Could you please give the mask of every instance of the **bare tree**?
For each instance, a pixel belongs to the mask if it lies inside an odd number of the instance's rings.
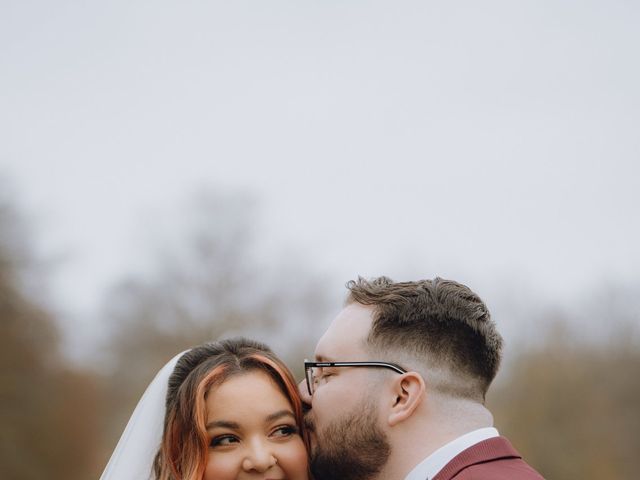
[[[589,315],[597,317],[599,325],[610,325],[607,333],[599,342],[581,331],[594,322],[571,317],[552,325],[544,342],[532,348],[523,348],[517,355],[507,374],[491,393],[489,400],[496,415],[496,423],[533,465],[547,478],[567,479],[571,478],[592,479],[614,478],[622,480],[636,478],[640,463],[637,453],[640,449],[640,378],[637,373],[640,369],[640,343],[637,336],[640,317],[635,309],[640,290],[627,297],[626,303],[619,295],[615,310],[607,300],[597,304],[588,301],[592,308]],[[611,298],[607,294],[602,299]]]
[[[97,401],[95,381],[88,375],[65,364],[59,353],[59,334],[53,316],[42,301],[35,296],[29,286],[34,276],[44,277],[34,258],[28,231],[22,215],[5,196],[0,201],[0,338],[2,343],[0,347],[0,426],[0,478],[16,480],[57,479],[83,479],[95,474],[97,423],[95,408]],[[0,189],[6,195],[6,187]]]

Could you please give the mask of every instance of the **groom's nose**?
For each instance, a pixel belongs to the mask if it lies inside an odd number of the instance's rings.
[[[312,399],[312,396],[309,394],[307,385],[306,380],[303,380],[299,382],[298,386],[298,390],[304,406],[306,407],[306,411],[307,410],[311,408]]]

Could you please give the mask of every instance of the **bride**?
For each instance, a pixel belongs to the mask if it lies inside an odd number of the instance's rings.
[[[176,356],[162,368],[145,392],[135,410],[100,480],[231,480],[260,474],[266,478],[280,478],[290,480],[309,480],[308,442],[303,431],[302,406],[293,377],[283,362],[276,357],[266,345],[246,339],[233,339],[201,345]]]

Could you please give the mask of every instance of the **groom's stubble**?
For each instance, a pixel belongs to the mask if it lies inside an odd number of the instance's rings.
[[[305,418],[305,422],[314,433],[316,441],[311,453],[311,469],[315,480],[374,480],[386,464],[392,449],[386,434],[376,423],[377,413],[377,407],[373,401],[364,401],[351,412],[344,413],[320,430],[314,424],[312,410]]]

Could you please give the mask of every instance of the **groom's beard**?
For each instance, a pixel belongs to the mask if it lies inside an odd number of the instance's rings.
[[[392,450],[385,432],[376,424],[377,408],[373,403],[364,402],[359,408],[334,420],[324,429],[315,431],[316,444],[312,451],[311,458],[311,470],[316,480],[370,480],[376,478],[386,463]],[[313,431],[314,428],[312,417],[308,415],[306,419]]]

